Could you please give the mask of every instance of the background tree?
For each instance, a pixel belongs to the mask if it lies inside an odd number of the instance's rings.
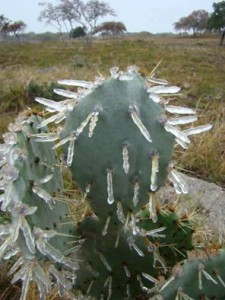
[[[180,20],[174,23],[174,29],[177,31],[189,31],[189,22],[187,17],[183,17],[181,18],[180,19]]]
[[[192,31],[194,36],[199,32],[201,32],[206,31],[209,18],[209,14],[207,11],[203,10],[198,10],[194,11],[189,15],[185,17],[182,17],[178,22],[174,23],[174,29],[178,31],[183,30],[188,31]]]
[[[3,38],[7,39],[10,34],[13,34],[19,41],[20,39],[21,33],[23,32],[26,27],[26,24],[22,21],[21,20],[13,22],[8,19],[2,15],[0,17],[0,33],[3,37]]]
[[[86,33],[83,27],[81,26],[80,26],[76,27],[77,28],[71,30],[70,33],[70,38],[74,38],[73,39],[84,37],[86,34]]]
[[[104,22],[95,28],[94,34],[95,33],[100,33],[105,36],[110,35],[114,35],[112,36],[123,34],[126,30],[127,32],[126,26],[121,22],[116,22],[111,21],[107,22]]]
[[[89,0],[85,6],[84,13],[84,17],[86,25],[89,30],[91,36],[97,24],[98,19],[104,17],[108,15],[116,16],[115,11],[106,3],[102,1],[92,0],[90,2]]]
[[[208,28],[211,30],[217,30],[221,31],[221,34],[220,45],[222,45],[225,35],[225,1],[220,1],[222,2],[214,3],[213,4],[213,8],[214,10],[209,19],[208,24]]]
[[[20,39],[21,33],[23,32],[26,27],[26,25],[23,21],[19,20],[20,21],[15,21],[14,23],[10,23],[8,26],[8,30],[10,34],[11,32],[19,41]]]
[[[8,32],[8,27],[10,23],[10,22],[4,15],[0,15],[0,33],[3,38],[6,39],[8,35],[9,31]]]
[[[70,31],[74,29],[77,24],[79,24],[82,26],[81,27],[85,28],[85,23],[83,18],[83,14],[85,9],[85,7],[84,3],[80,0],[60,0],[60,4],[57,7],[60,12],[61,18],[61,19],[68,32],[68,26]]]
[[[38,4],[44,7],[40,14],[38,18],[38,21],[43,22],[47,25],[51,25],[52,26],[60,33],[62,33],[63,23],[62,17],[62,13],[59,7],[60,6],[54,6],[52,3],[42,2]]]
[[[221,30],[224,26],[225,28],[225,1],[220,1],[222,2],[214,3],[213,2],[213,7],[214,11],[213,12],[210,16],[209,20],[208,21],[208,28],[212,30],[214,29],[217,30]]]
[[[93,33],[99,19],[108,15],[116,15],[114,10],[109,6],[109,4],[103,1],[91,0],[87,2],[83,2],[82,0],[60,0],[60,3],[55,6],[47,2],[41,4],[46,7],[41,11],[38,21],[45,21],[46,24],[53,25],[57,25],[60,29],[64,26],[69,33],[68,27],[72,30],[77,24],[82,26],[86,31],[89,42],[91,42]]]

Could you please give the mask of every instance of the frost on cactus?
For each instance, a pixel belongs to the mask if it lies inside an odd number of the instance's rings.
[[[76,80],[62,80],[58,83],[76,87],[71,91],[64,89],[55,89],[56,93],[67,98],[61,102],[37,97],[36,101],[45,105],[50,116],[45,119],[33,115],[17,119],[15,123],[9,126],[9,132],[4,135],[4,143],[0,147],[0,179],[2,210],[7,211],[11,214],[11,223],[0,226],[1,245],[0,250],[0,257],[7,259],[14,255],[16,261],[9,274],[14,274],[13,281],[22,280],[23,286],[21,299],[25,300],[31,279],[36,282],[42,299],[50,292],[52,284],[57,286],[60,294],[70,289],[81,290],[85,297],[93,297],[97,299],[144,299],[155,293],[160,285],[159,277],[169,278],[173,265],[187,257],[187,251],[192,249],[192,229],[188,220],[180,218],[175,212],[161,206],[157,198],[157,192],[167,179],[172,182],[177,193],[187,193],[188,189],[180,173],[171,166],[171,159],[174,147],[178,145],[186,149],[190,143],[189,136],[210,129],[210,125],[187,128],[187,124],[193,123],[197,119],[195,110],[189,108],[173,105],[172,101],[181,89],[175,86],[168,86],[168,81],[157,79],[151,74],[145,78],[140,75],[136,66],[131,66],[124,72],[112,67],[108,80],[101,76],[93,82]],[[84,211],[78,223],[71,222],[67,205],[71,200],[65,196],[61,173],[64,168],[70,170],[73,179],[83,193],[81,201],[88,202],[90,209]],[[46,126],[52,123],[52,131],[47,130]]]
[[[68,242],[73,235],[73,230],[71,226],[61,227],[59,224],[66,220],[68,213],[67,205],[57,200],[62,197],[63,185],[60,166],[55,153],[48,145],[37,143],[34,136],[38,133],[37,127],[41,120],[39,116],[22,114],[17,118],[15,123],[9,125],[9,132],[3,135],[5,143],[0,146],[1,161],[0,180],[1,189],[3,192],[1,195],[1,209],[10,213],[11,217],[11,222],[0,227],[1,244],[0,247],[0,258],[7,259],[12,257],[15,262],[8,274],[13,275],[12,284],[21,279],[23,283],[21,298],[25,300],[29,287],[30,281],[35,281],[37,285],[40,295],[40,299],[45,299],[45,295],[52,290],[51,277],[55,283],[59,280],[56,265],[60,265],[66,270],[74,271],[78,269],[78,263],[71,258],[64,256],[64,251],[68,249]],[[65,280],[60,283],[62,292],[71,287],[69,281]],[[46,261],[49,265],[49,269],[46,273]],[[40,132],[46,132],[47,128],[43,128]]]
[[[57,113],[44,121],[43,125],[53,121],[57,124],[65,118],[65,125],[60,134],[55,134],[55,139],[60,138],[54,148],[64,145],[66,156],[66,163],[70,167],[74,181],[80,186],[85,194],[88,189],[88,199],[95,214],[106,220],[110,217],[115,222],[121,221],[118,212],[122,211],[127,218],[131,211],[135,214],[140,208],[148,204],[152,211],[153,220],[155,214],[154,193],[164,184],[169,171],[169,177],[178,193],[187,193],[187,189],[179,173],[170,167],[171,156],[175,144],[180,144],[183,148],[187,148],[190,142],[189,135],[210,129],[210,125],[181,130],[179,126],[194,122],[197,118],[193,109],[172,105],[170,99],[181,90],[175,86],[167,86],[168,81],[156,79],[151,75],[145,79],[140,75],[136,66],[130,66],[125,73],[115,68],[110,69],[111,77],[105,80],[102,76],[92,82],[73,80],[62,80],[58,82],[70,86],[77,86],[77,93],[59,89],[55,92],[68,98],[60,103],[41,98],[35,99],[39,102],[46,105],[48,111]]]

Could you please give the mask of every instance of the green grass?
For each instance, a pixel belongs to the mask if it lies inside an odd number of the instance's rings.
[[[34,97],[39,96],[57,99],[51,92],[58,79],[72,78],[90,80],[100,73],[107,76],[109,68],[116,65],[123,69],[130,65],[135,64],[139,66],[141,73],[147,75],[162,58],[162,62],[156,72],[157,77],[167,79],[171,84],[181,86],[183,95],[180,99],[176,100],[176,104],[197,108],[199,116],[199,124],[211,122],[214,126],[211,132],[192,138],[193,144],[186,153],[180,149],[176,152],[176,159],[182,168],[197,176],[218,183],[225,188],[225,89],[224,85],[225,79],[225,46],[218,47],[219,37],[190,38],[174,37],[152,37],[143,38],[139,36],[135,38],[129,38],[94,41],[92,48],[87,48],[83,42],[56,42],[13,44],[0,44],[0,105],[1,117],[0,132],[6,131],[6,124],[12,119],[12,115],[25,108],[34,106]]]

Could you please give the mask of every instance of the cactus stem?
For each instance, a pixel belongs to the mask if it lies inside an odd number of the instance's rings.
[[[102,262],[108,271],[111,272],[112,270],[111,266],[110,266],[105,257],[102,253],[99,252],[99,256]]]
[[[8,246],[12,243],[12,239],[10,235],[5,239],[5,240],[1,246],[0,247],[0,259],[1,259],[5,252]]]
[[[157,187],[157,174],[159,170],[159,157],[158,153],[154,151],[151,156],[152,157],[151,170],[151,183],[150,188],[152,191],[156,191]]]
[[[186,294],[184,293],[182,288],[178,288],[177,293],[175,300],[194,300],[194,299],[190,297]]]
[[[5,195],[2,202],[1,206],[1,210],[4,211],[6,211],[6,209],[11,201],[12,200],[11,197],[13,184],[11,180],[10,183],[9,181],[5,190]]]
[[[146,231],[144,232],[144,236],[150,236],[156,238],[156,237],[163,238],[167,235],[163,234],[159,234],[159,232],[163,231],[167,228],[165,227],[159,227],[161,228],[152,229],[154,230]]]
[[[126,286],[126,291],[127,299],[130,299],[131,297],[130,289],[130,285],[128,283]]]
[[[159,79],[152,76],[151,77],[147,77],[147,81],[149,81],[151,83],[162,85],[167,85],[168,83],[168,81],[163,79]]]
[[[19,267],[20,265],[24,263],[24,260],[22,256],[17,259],[17,260],[14,264],[9,271],[9,273],[7,274],[11,275],[16,272],[16,271]]]
[[[137,220],[136,219],[134,214],[132,212],[131,214],[131,226],[133,234],[133,235],[137,235],[138,231],[138,229],[136,225]]]
[[[185,143],[189,143],[191,142],[190,140],[184,132],[183,130],[183,132],[179,130],[173,126],[168,124],[167,122],[164,126],[165,130],[171,133],[177,138]]]
[[[115,243],[114,248],[117,248],[119,244],[119,241],[120,235],[118,231]]]
[[[175,275],[172,275],[163,285],[160,289],[159,292],[162,292],[171,282],[175,280],[176,276],[175,278]]]
[[[80,125],[75,131],[76,135],[77,138],[81,133],[82,133],[84,129],[87,125],[91,119],[96,113],[97,112],[91,112],[87,117]]]
[[[128,240],[128,244],[130,248],[130,249],[134,249],[137,253],[139,256],[143,257],[145,256],[141,249],[139,249],[137,245],[136,245],[134,240],[132,236],[130,236],[129,238],[128,236],[127,242]]]
[[[157,217],[156,204],[156,200],[154,196],[154,193],[150,192],[149,195],[149,200],[148,207],[150,216],[150,220],[151,218],[154,224],[155,223],[157,222]]]
[[[109,215],[106,220],[104,227],[102,231],[102,235],[104,236],[108,234],[107,233],[110,221],[111,221],[111,216]]]
[[[89,209],[89,207],[90,206],[86,205],[83,212],[82,217],[83,219],[85,217]]]
[[[34,254],[35,252],[35,243],[34,236],[32,234],[31,229],[28,223],[24,217],[22,220],[22,221],[20,229],[22,230],[25,240],[27,246],[31,253]]]
[[[175,138],[175,140],[177,143],[178,144],[184,149],[188,149],[189,146],[181,140],[177,138]]]
[[[184,182],[183,178],[182,178],[180,173],[174,169],[172,169],[169,174],[168,179],[172,182],[174,187],[177,194],[182,194],[180,193],[186,194],[188,193],[188,189],[185,182]]]
[[[218,279],[223,286],[224,287],[225,287],[225,283],[219,274],[217,270],[216,269],[215,273]]]
[[[71,135],[66,138],[61,140],[52,147],[52,149],[55,149],[61,146],[70,141],[74,139],[74,135],[73,134]]]
[[[158,284],[159,282],[159,281],[150,275],[146,273],[142,272],[142,276],[146,279],[153,283]]]
[[[136,275],[138,276],[136,277],[139,283],[142,290],[142,291],[146,291],[144,292],[148,291],[148,288],[144,286],[144,284],[143,283],[140,275]]]
[[[80,87],[88,89],[92,88],[93,84],[93,82],[92,81],[78,80],[70,80],[64,79],[66,80],[58,80],[59,85],[60,84],[72,86]]]
[[[29,288],[29,284],[32,279],[33,275],[32,277],[32,271],[33,263],[26,271],[25,276],[23,278],[23,285],[22,289],[21,298],[19,299],[24,300],[26,300],[27,296],[27,293]]]
[[[187,136],[197,134],[210,130],[212,127],[212,125],[210,124],[205,124],[207,125],[202,125],[192,128],[187,129],[183,131],[181,131],[187,135]]]
[[[53,209],[53,207],[55,203],[55,201],[53,197],[46,191],[40,187],[36,186],[33,186],[32,189],[33,192],[46,202],[47,205],[48,203],[49,208],[52,209]]]
[[[127,266],[127,265],[124,264],[123,267],[126,275],[129,279],[131,276],[131,274]]]
[[[31,134],[31,137],[35,137],[35,141],[38,142],[51,142],[55,141],[59,139],[59,137],[57,133],[41,133],[39,134]]]
[[[136,207],[138,203],[139,199],[138,197],[140,185],[139,182],[135,182],[134,186],[134,190],[133,203],[134,207]]]
[[[167,87],[164,85],[156,85],[158,86],[153,86],[148,88],[147,91],[148,93],[165,94],[171,94],[178,93],[180,90],[180,88],[176,86],[171,86]]]
[[[108,295],[107,300],[109,300],[111,298],[112,292],[112,276],[110,276],[112,275],[108,276],[104,284],[104,289],[108,284]]]
[[[87,292],[87,296],[90,292],[93,285],[94,281],[94,280],[91,280],[91,281],[88,287]]]
[[[159,253],[158,248],[153,244],[152,243],[153,253],[153,265],[154,269],[156,267],[156,263],[159,262],[163,268],[165,273],[167,272],[167,268],[162,258]]]
[[[134,105],[130,105],[129,107],[129,111],[131,115],[132,119],[135,124],[139,129],[142,134],[146,139],[148,142],[152,142],[152,140],[150,134],[147,129],[142,122],[138,114],[138,108]]]
[[[112,174],[112,170],[109,170],[108,168],[107,173],[107,188],[108,196],[107,201],[109,205],[110,203],[110,205],[114,203],[113,187]]]
[[[72,138],[71,138],[68,149],[67,158],[67,165],[70,166],[71,166],[73,159],[74,153],[75,141],[76,137]]]
[[[91,185],[90,183],[86,185],[85,189],[85,193],[84,193],[81,201],[84,202],[85,202],[88,195],[90,191]]]
[[[218,284],[216,280],[212,278],[212,277],[209,273],[205,271],[204,266],[201,262],[198,267],[199,275],[198,274],[199,282],[199,289],[202,289],[203,288],[202,281],[202,274],[204,275],[206,279],[211,281],[215,284],[217,285]]]
[[[46,183],[52,179],[53,178],[53,174],[49,174],[43,177],[43,178],[36,180],[35,180],[33,184],[37,186],[38,185],[45,183]]]
[[[169,118],[167,121],[167,124],[172,125],[181,125],[191,123],[197,120],[197,116],[195,115],[191,115],[189,116],[185,116],[173,118]]]
[[[125,221],[125,216],[124,214],[122,205],[120,201],[118,201],[117,204],[117,216],[119,221],[123,224],[124,224],[126,220]]]
[[[78,97],[78,93],[69,91],[70,90],[59,89],[55,88],[57,89],[53,89],[54,93],[56,93],[58,95],[63,96],[70,99],[74,99],[73,100],[76,104],[76,100]]]
[[[128,147],[129,146],[125,145],[124,144],[122,152],[123,162],[123,168],[126,174],[128,174],[130,165],[129,164],[129,156]]]
[[[99,116],[99,114],[102,110],[102,107],[96,107],[95,111],[92,114],[91,121],[90,119],[89,131],[88,136],[91,138],[93,134],[95,128],[97,124]]]
[[[155,93],[150,93],[149,96],[150,99],[152,100],[156,103],[160,103],[161,101],[161,100],[160,96]]]
[[[196,111],[192,109],[184,107],[178,106],[169,105],[165,105],[165,110],[171,113],[180,114],[196,114]]]
[[[128,228],[129,220],[130,222],[131,213],[132,212],[128,211],[127,216],[125,221],[124,230],[126,232]]]

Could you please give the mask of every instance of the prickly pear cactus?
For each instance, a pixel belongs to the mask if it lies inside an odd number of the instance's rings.
[[[70,226],[64,226],[62,231],[61,223],[66,221],[68,210],[66,205],[59,200],[64,201],[63,196],[63,184],[60,166],[55,153],[52,149],[52,145],[46,145],[35,141],[35,135],[38,132],[37,127],[41,120],[39,116],[21,114],[16,120],[14,124],[9,125],[9,131],[3,135],[5,143],[1,145],[1,168],[0,173],[1,179],[0,184],[3,191],[1,195],[1,210],[10,212],[11,218],[11,223],[0,226],[0,234],[2,243],[0,247],[0,257],[4,259],[15,258],[15,263],[10,270],[9,275],[15,273],[11,283],[13,283],[20,279],[23,280],[23,286],[21,299],[26,299],[30,281],[35,281],[39,290],[41,299],[45,299],[45,295],[51,291],[51,286],[50,273],[60,287],[62,295],[64,290],[70,288],[70,283],[62,277],[57,270],[56,265],[60,264],[71,270],[78,270],[78,264],[69,257],[64,257],[64,251],[69,249],[67,244],[73,235],[73,228]],[[46,133],[46,128],[43,128],[38,134]],[[46,263],[50,264],[47,271],[46,268]]]
[[[178,194],[189,192],[180,172],[174,169],[171,163],[172,154],[176,145],[187,149],[190,142],[189,136],[210,129],[212,125],[204,125],[188,129],[186,125],[197,120],[196,111],[189,108],[171,105],[172,99],[181,90],[175,86],[168,86],[168,81],[156,79],[152,73],[146,79],[140,75],[136,66],[130,66],[124,73],[113,67],[110,71],[111,76],[107,79],[100,76],[93,82],[74,80],[63,80],[58,83],[75,87],[75,91],[56,89],[56,93],[68,99],[58,102],[38,97],[36,101],[46,106],[46,110],[53,114],[44,121],[34,115],[16,123],[16,129],[5,135],[5,143],[1,147],[1,186],[4,192],[1,197],[3,209],[11,212],[12,224],[2,226],[1,236],[8,236],[0,248],[3,257],[15,244],[21,256],[11,271],[11,274],[23,265],[14,277],[13,282],[20,278],[24,281],[22,299],[26,298],[29,283],[32,279],[36,282],[40,292],[40,298],[44,300],[44,295],[50,292],[51,280],[62,295],[64,290],[80,291],[85,299],[92,297],[96,299],[146,299],[166,289],[166,285],[160,290],[162,276],[166,282],[170,279],[173,266],[187,258],[187,251],[192,249],[192,226],[187,217],[183,218],[168,206],[161,206],[156,193],[169,179]],[[80,215],[78,222],[74,220],[67,206],[73,200],[68,198],[63,186],[61,173],[64,168],[70,171],[73,180],[81,191],[80,202],[87,206]],[[45,128],[49,123],[54,123],[51,132]],[[12,238],[9,232],[17,228]],[[184,126],[183,131],[177,126]],[[76,209],[77,201],[73,205]]]

